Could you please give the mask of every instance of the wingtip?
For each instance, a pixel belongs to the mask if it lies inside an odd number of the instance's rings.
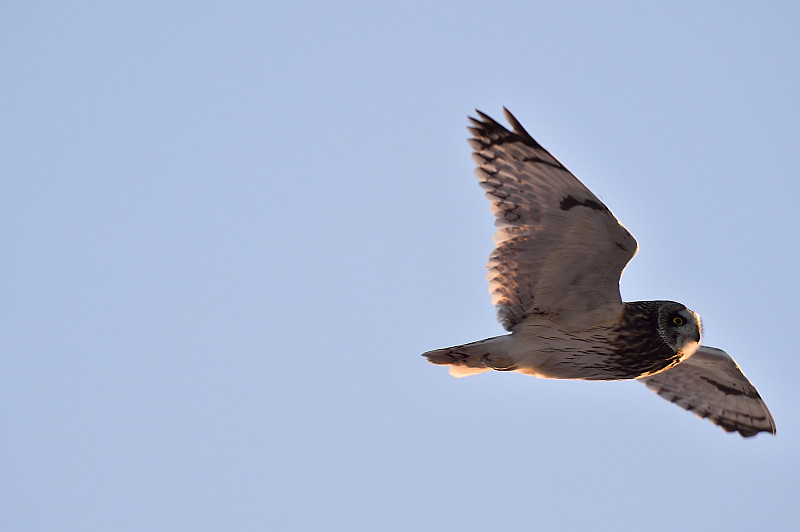
[[[521,136],[527,137],[528,139],[533,140],[533,138],[525,129],[512,113],[504,106],[503,111],[507,121],[511,124],[514,132]]]
[[[468,119],[475,125],[484,127],[488,125],[503,128],[502,124],[499,123],[487,114],[476,108],[477,109],[473,109],[478,116],[478,118],[473,117],[468,115]]]
[[[768,417],[769,415],[770,424],[770,428],[767,430],[762,430],[762,432],[765,432],[770,434],[773,436],[777,436],[777,428],[774,419],[768,409],[767,408]],[[766,406],[765,404],[765,408],[766,410]]]
[[[479,118],[467,115],[470,122],[467,129],[473,134],[484,131],[507,134],[511,134],[521,141],[529,144],[538,149],[544,149],[525,129],[507,107],[502,107],[505,118],[512,128],[508,128],[487,114],[476,108],[475,112]]]
[[[753,431],[745,431],[741,429],[732,429],[737,431],[743,438],[751,438],[757,436],[758,434],[765,433],[773,436],[777,436],[777,432],[774,426],[769,429],[760,429]]]

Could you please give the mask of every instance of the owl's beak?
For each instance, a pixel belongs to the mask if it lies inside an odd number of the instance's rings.
[[[700,317],[699,314],[693,312],[697,322],[697,328],[696,337],[695,341],[699,343],[701,339],[702,331],[702,322]]]

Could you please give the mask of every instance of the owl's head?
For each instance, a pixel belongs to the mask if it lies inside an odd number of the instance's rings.
[[[669,301],[663,301],[658,310],[658,330],[660,335],[664,340],[676,353],[681,352],[688,357],[695,352],[699,345],[701,338],[702,327],[699,315],[692,311],[682,304]]]

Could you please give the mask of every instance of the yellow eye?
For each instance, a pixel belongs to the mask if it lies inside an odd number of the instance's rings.
[[[680,326],[684,325],[685,322],[683,318],[679,316],[675,316],[672,320],[673,324]]]

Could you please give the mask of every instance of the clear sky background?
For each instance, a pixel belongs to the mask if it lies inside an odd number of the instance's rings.
[[[800,7],[794,2],[507,2],[348,2],[11,2],[0,6],[2,120],[0,126],[2,316],[0,321],[0,529],[9,531],[272,530],[795,530],[800,516],[800,444],[797,341],[800,78]],[[597,383],[540,380],[501,372],[457,380],[418,356],[424,351],[500,334],[485,282],[485,263],[492,246],[492,215],[474,176],[465,118],[476,107],[500,119],[502,105],[606,202],[641,243],[621,283],[624,300],[674,298],[702,314],[706,343],[730,351],[756,385],[776,418],[779,435],[742,440],[670,404],[635,382]]]

